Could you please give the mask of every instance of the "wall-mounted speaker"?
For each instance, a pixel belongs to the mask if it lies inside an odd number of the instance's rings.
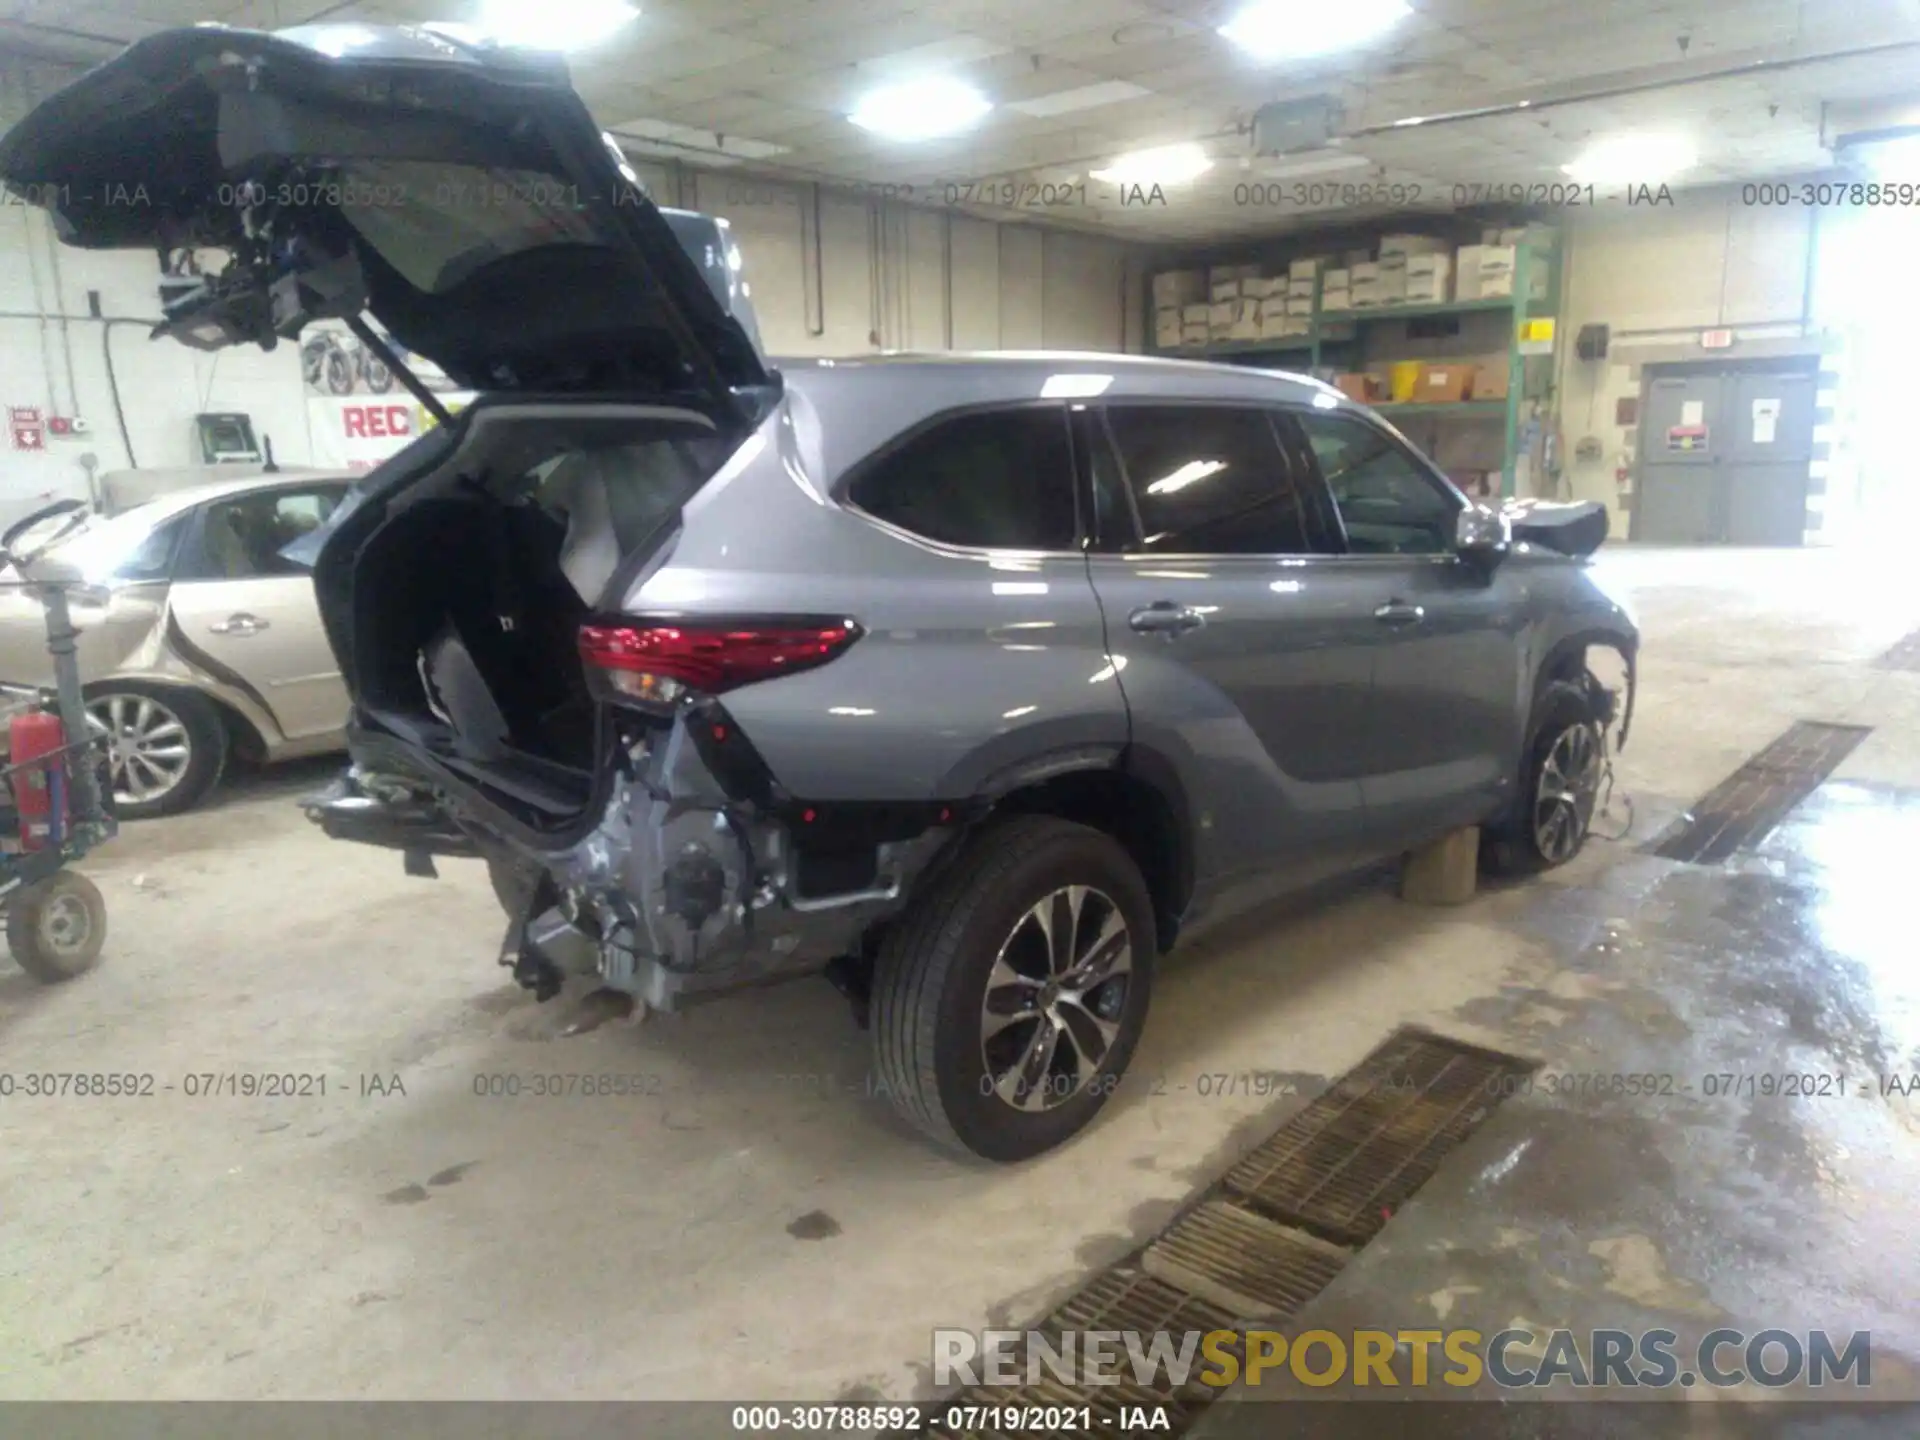
[[[1576,353],[1579,359],[1589,361],[1606,359],[1610,338],[1610,328],[1604,324],[1590,324],[1582,327],[1576,338]]]

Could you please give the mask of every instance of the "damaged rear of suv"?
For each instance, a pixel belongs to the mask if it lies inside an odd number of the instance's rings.
[[[577,972],[657,1006],[825,970],[873,1027],[878,1080],[909,1119],[940,1141],[1003,1161],[1041,1153],[1084,1127],[1119,1085],[1144,1023],[1155,962],[1181,932],[1327,875],[1479,824],[1520,864],[1561,864],[1580,849],[1604,779],[1616,699],[1586,668],[1590,648],[1618,650],[1632,675],[1634,626],[1582,568],[1600,538],[1540,515],[1521,527],[1473,507],[1390,429],[1324,385],[1260,373],[1111,356],[903,357],[767,366],[724,230],[652,207],[553,61],[426,30],[350,26],[262,34],[207,26],[152,36],[44,103],[0,143],[0,177],[46,206],[69,244],[220,247],[233,259],[158,329],[191,345],[276,344],[316,318],[342,318],[433,406],[363,316],[480,397],[369,475],[300,551],[349,690],[352,770],[309,810],[330,835],[394,847],[420,875],[442,854],[484,857],[509,920],[500,959],[543,1000]],[[101,199],[132,175],[157,201],[136,212]]]

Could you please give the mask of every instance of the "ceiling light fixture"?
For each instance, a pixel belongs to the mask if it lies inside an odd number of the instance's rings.
[[[1572,163],[1563,167],[1563,172],[1579,183],[1595,185],[1638,184],[1659,185],[1696,165],[1698,155],[1691,144],[1679,136],[1660,134],[1626,134],[1599,141]]]
[[[1186,143],[1157,147],[1122,155],[1105,168],[1092,171],[1091,178],[1102,183],[1129,185],[1181,184],[1189,182],[1213,167],[1213,162],[1199,144]]]
[[[484,0],[477,27],[486,37],[500,44],[552,51],[571,51],[586,48],[606,39],[637,18],[638,9],[622,0],[497,0]]]
[[[1412,12],[1404,0],[1341,0],[1336,4],[1325,4],[1318,0],[1256,0],[1218,32],[1259,60],[1301,59],[1359,47],[1389,30]]]
[[[968,128],[991,110],[991,101],[963,82],[945,77],[931,77],[882,87],[862,98],[848,118],[853,124],[888,139],[908,141],[942,138]]]

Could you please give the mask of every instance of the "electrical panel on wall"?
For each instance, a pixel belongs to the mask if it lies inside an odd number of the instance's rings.
[[[195,447],[205,465],[261,463],[262,455],[250,417],[243,412],[202,413],[194,418]]]

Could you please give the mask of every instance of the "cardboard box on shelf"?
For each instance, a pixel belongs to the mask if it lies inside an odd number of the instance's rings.
[[[1435,256],[1413,257],[1415,261],[1432,262],[1415,268],[1412,264],[1407,271],[1405,298],[1409,303],[1438,304],[1449,302],[1453,295],[1451,261],[1445,257]]]
[[[1508,399],[1510,375],[1508,360],[1505,355],[1483,357],[1475,362],[1475,372],[1469,398],[1478,401],[1495,401]]]
[[[1450,253],[1453,247],[1446,240],[1418,234],[1397,233],[1382,236],[1379,241],[1379,254],[1383,260],[1391,254],[1412,255]]]
[[[1325,257],[1306,257],[1290,262],[1288,276],[1290,280],[1313,280],[1323,267]]]
[[[1212,303],[1217,304],[1235,301],[1241,298],[1240,282],[1237,278],[1229,279],[1216,278],[1211,282],[1209,296]]]
[[[1155,342],[1157,346],[1165,348],[1179,345],[1183,329],[1182,314],[1179,308],[1163,308],[1156,311],[1155,322]]]
[[[1205,272],[1197,270],[1162,271],[1153,276],[1151,286],[1156,308],[1175,308],[1208,298],[1208,282]]]
[[[1286,302],[1286,313],[1292,315],[1311,316],[1314,308],[1311,297],[1301,297],[1289,296]]]
[[[1471,395],[1477,368],[1472,360],[1428,361],[1422,364],[1412,398],[1415,403],[1453,403],[1465,400]]]
[[[1206,301],[1183,305],[1179,311],[1184,324],[1207,324],[1210,319],[1211,305]]]
[[[1322,312],[1343,312],[1353,309],[1353,301],[1351,291],[1345,288],[1337,290],[1324,290],[1320,298]]]
[[[1240,295],[1242,299],[1264,299],[1274,293],[1276,286],[1284,287],[1285,281],[1270,277],[1248,277],[1239,281]]]
[[[1211,328],[1222,329],[1232,324],[1237,314],[1239,303],[1237,299],[1215,300],[1209,308],[1208,323]]]
[[[1352,271],[1347,267],[1328,268],[1322,275],[1322,290],[1345,289],[1350,285]]]
[[[1198,348],[1206,346],[1210,342],[1211,334],[1209,326],[1205,325],[1184,324],[1182,330],[1180,344],[1182,348]]]
[[[1308,336],[1311,332],[1312,327],[1310,318],[1292,314],[1289,314],[1282,319],[1282,333],[1289,337]]]
[[[1333,383],[1341,392],[1357,402],[1370,404],[1383,400],[1389,391],[1379,375],[1368,372],[1352,372],[1338,375]]]
[[[1481,239],[1483,245],[1513,247],[1526,242],[1529,233],[1525,227],[1513,228],[1490,228],[1483,230]]]
[[[1284,318],[1287,312],[1288,298],[1283,295],[1274,295],[1260,302],[1260,312],[1263,319],[1270,318]]]

